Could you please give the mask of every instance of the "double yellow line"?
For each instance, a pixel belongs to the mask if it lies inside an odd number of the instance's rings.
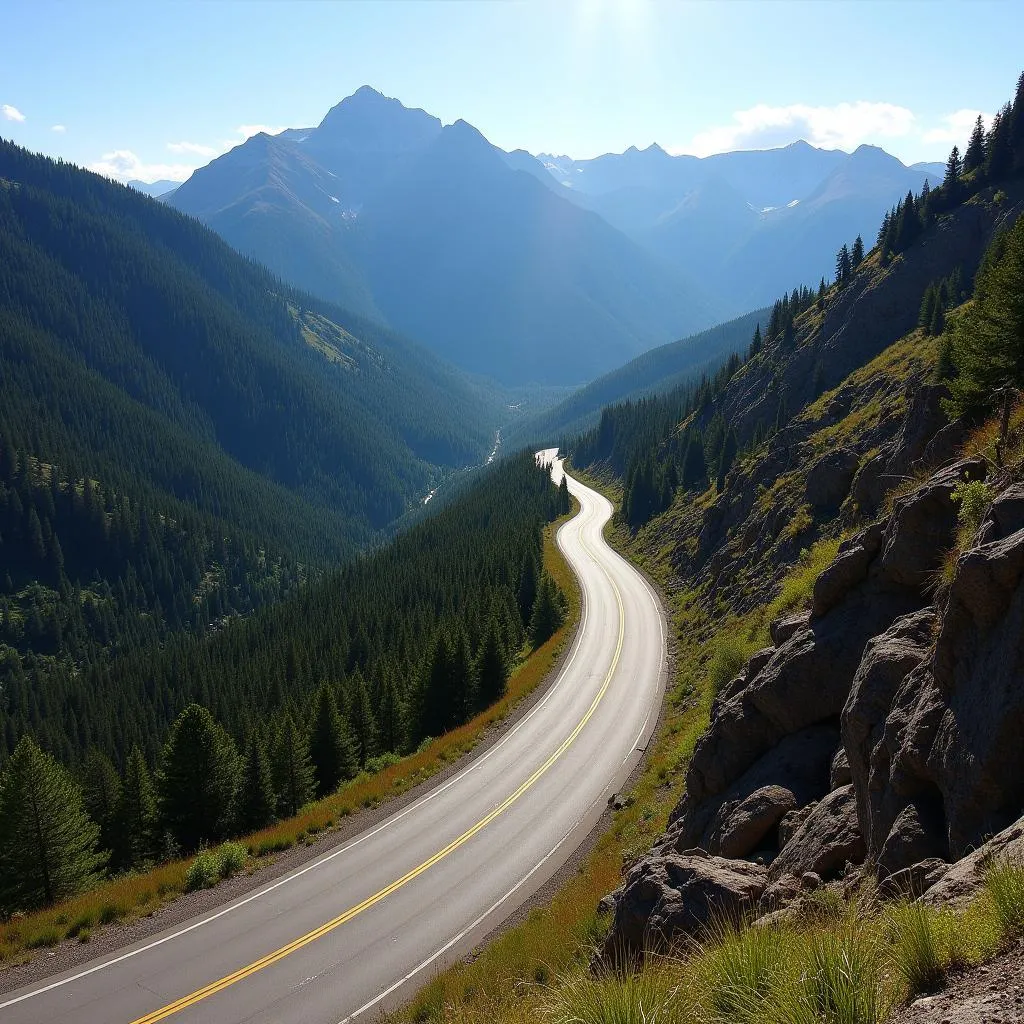
[[[598,563],[612,587],[619,611],[619,626],[616,650],[602,685],[582,719],[549,758],[497,807],[441,850],[401,877],[343,913],[258,960],[202,988],[136,1020],[131,1024],[155,1024],[208,998],[274,964],[338,928],[415,879],[465,844],[519,800],[566,752],[593,716],[607,691],[621,655],[624,637],[624,610],[620,592],[608,572]],[[581,546],[594,557],[580,535]]]

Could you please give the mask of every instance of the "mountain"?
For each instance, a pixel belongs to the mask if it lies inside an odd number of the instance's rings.
[[[178,517],[184,507],[291,556],[323,564],[353,550],[418,502],[443,473],[481,460],[491,446],[498,414],[458,372],[399,335],[290,288],[228,247],[212,232],[164,205],[69,165],[56,164],[4,142],[0,147],[0,296],[4,343],[0,356],[0,436],[27,458],[149,506],[154,515]]]
[[[153,197],[160,197],[169,193],[179,186],[180,182],[166,179],[149,182],[134,179],[127,181],[127,184],[146,195]]]
[[[316,128],[253,138],[196,172],[168,200],[173,207],[202,219],[242,252],[257,257],[290,282],[365,314],[378,315],[464,368],[509,382],[567,383],[591,378],[651,346],[716,320],[716,303],[688,284],[682,274],[595,215],[582,210],[542,180],[536,169],[516,168],[475,129],[462,121],[449,125],[364,87],[334,107]]]
[[[801,141],[774,150],[729,152],[706,157],[672,156],[656,145],[580,161],[543,155],[536,161],[576,204],[598,213],[646,249],[677,267],[705,292],[718,298],[731,313],[765,304],[794,281],[830,277],[838,249],[861,233],[869,241],[884,212],[909,190],[919,190],[925,179],[942,180],[934,165],[908,166],[876,147],[863,146],[850,155],[839,150],[822,150]]]
[[[733,355],[747,350],[758,324],[763,332],[767,328],[769,309],[757,310],[689,337],[649,350],[622,366],[578,389],[550,408],[517,422],[507,433],[510,444],[529,441],[539,448],[589,429],[597,422],[604,407],[626,401],[634,402],[645,397],[696,384],[702,376],[710,377]]]

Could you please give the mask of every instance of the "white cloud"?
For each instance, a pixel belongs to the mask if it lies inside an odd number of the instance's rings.
[[[51,131],[60,134],[64,134],[66,131],[66,127],[62,124],[56,124],[51,126]]]
[[[8,121],[23,122],[27,119],[24,114],[14,106],[7,104],[3,104],[0,108],[0,114]]]
[[[118,150],[103,154],[101,159],[90,164],[88,169],[119,181],[140,180],[149,182],[166,179],[183,182],[194,170],[194,166],[183,164],[147,163],[130,150]]]
[[[862,143],[909,136],[915,128],[915,115],[909,109],[893,104],[859,101],[831,106],[814,106],[803,104],[774,107],[763,104],[734,113],[732,123],[710,128],[695,135],[688,144],[676,145],[668,150],[674,154],[687,153],[702,156],[735,150],[774,148],[802,139],[818,147],[852,150]]]
[[[216,147],[198,143],[183,141],[181,142],[173,142],[167,143],[167,148],[170,152],[178,154],[187,153],[205,157],[212,157],[218,155],[222,150]]]
[[[943,117],[939,126],[925,132],[922,137],[925,143],[941,143],[956,144],[962,148],[966,146],[974,127],[977,117],[981,115],[986,129],[990,126],[993,119],[993,115],[976,110],[968,109],[961,109]]]

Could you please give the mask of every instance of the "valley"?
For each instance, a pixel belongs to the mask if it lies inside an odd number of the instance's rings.
[[[0,73],[0,1015],[5,1022],[384,1021],[399,1024],[894,1024],[906,1020],[1024,1022],[1015,974],[1024,944],[1024,269],[1024,88],[1008,5],[829,5],[643,5],[247,4],[167,7],[158,2],[119,20],[104,6],[51,19],[17,5],[8,18],[16,45]],[[998,30],[972,52],[962,41],[990,16]],[[912,40],[897,60],[854,62]]]

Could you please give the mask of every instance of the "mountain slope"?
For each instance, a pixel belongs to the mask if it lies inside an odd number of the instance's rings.
[[[127,490],[182,501],[304,557],[334,558],[397,516],[428,489],[437,472],[475,460],[488,449],[493,424],[490,414],[462,378],[424,351],[388,332],[286,288],[263,270],[237,256],[208,230],[134,191],[3,143],[0,147],[0,312],[5,321],[0,434],[30,455]]]
[[[201,218],[243,252],[257,256],[288,280],[322,296],[383,317],[468,369],[498,377],[506,383],[565,383],[593,377],[656,343],[714,321],[717,309],[677,271],[595,216],[582,211],[532,173],[510,168],[505,156],[464,121],[442,128],[438,120],[364,87],[332,109],[317,128],[253,138],[197,172],[168,199],[173,207]]]

